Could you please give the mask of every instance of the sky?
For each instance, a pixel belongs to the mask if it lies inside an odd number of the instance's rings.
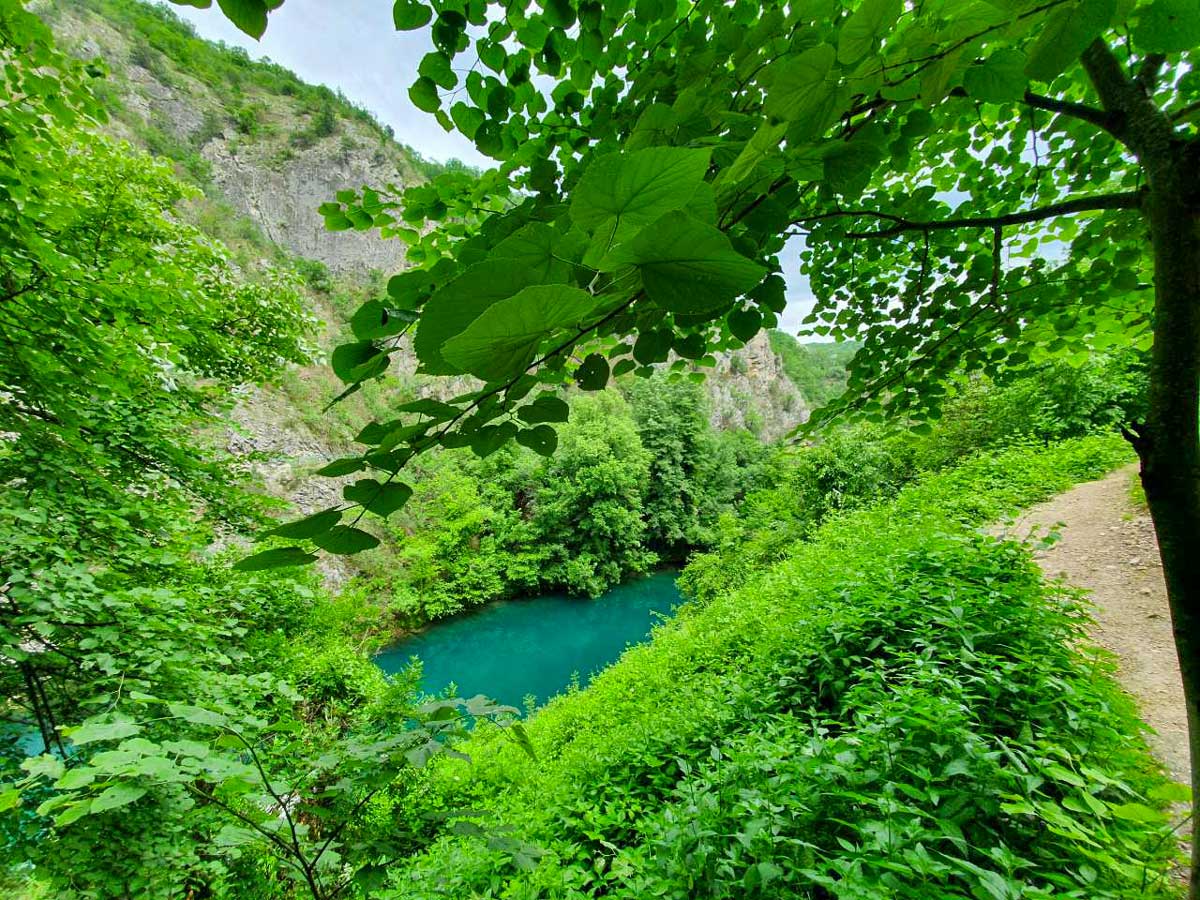
[[[267,57],[291,70],[306,81],[338,89],[353,102],[371,111],[380,122],[392,126],[398,139],[431,160],[445,161],[452,156],[483,169],[495,163],[477,152],[473,144],[457,132],[447,133],[430,115],[415,108],[408,97],[408,88],[416,79],[419,60],[433,46],[426,31],[398,32],[393,27],[390,0],[288,0],[270,15],[266,33],[259,42],[239,31],[222,15],[215,3],[209,10],[174,4],[171,10],[194,26],[200,36],[244,48],[255,58]],[[797,274],[799,245],[792,242],[784,253],[785,277],[788,283],[789,306],[782,318],[781,327],[794,334],[813,304],[807,280]]]

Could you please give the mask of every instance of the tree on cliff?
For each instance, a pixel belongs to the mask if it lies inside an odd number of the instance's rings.
[[[1003,376],[1035,362],[1126,344],[1149,351],[1150,391],[1142,420],[1129,424],[1166,574],[1191,728],[1193,780],[1200,778],[1200,570],[1190,559],[1200,539],[1200,143],[1200,75],[1193,68],[1200,39],[1200,9],[1194,0],[972,0],[761,3],[735,0],[503,3],[397,0],[393,13],[397,29],[429,28],[433,45],[409,94],[415,104],[471,139],[499,165],[478,180],[453,175],[404,192],[369,189],[323,208],[330,228],[378,229],[408,241],[415,268],[392,279],[388,302],[369,304],[355,320],[359,341],[340,349],[332,363],[350,389],[385,370],[395,337],[416,322],[416,348],[426,372],[474,374],[486,385],[450,404],[415,404],[375,431],[365,456],[336,463],[331,471],[376,468],[346,514],[387,513],[404,494],[397,475],[409,457],[436,444],[487,451],[511,438],[549,453],[554,445],[530,392],[574,379],[585,389],[601,388],[613,372],[645,371],[671,354],[700,363],[774,322],[784,303],[780,253],[790,236],[804,236],[803,267],[817,292],[819,332],[863,340],[846,397],[828,411],[922,418],[937,414],[946,375],[965,369]],[[261,35],[275,1],[220,0],[243,29]],[[300,546],[250,564],[312,559]],[[343,527],[312,539],[336,548],[349,532]]]

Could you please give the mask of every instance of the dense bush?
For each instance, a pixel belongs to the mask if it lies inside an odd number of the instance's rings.
[[[527,726],[539,761],[526,760],[486,734],[470,748],[476,763],[443,765],[419,802],[398,813],[404,823],[422,809],[486,809],[485,827],[506,826],[503,841],[445,833],[409,866],[393,872],[394,896],[566,897],[1050,898],[1127,898],[1175,895],[1165,873],[1175,852],[1162,808],[1177,792],[1165,783],[1136,736],[1141,726],[1110,679],[1111,663],[1078,643],[1085,619],[1075,596],[1044,583],[1025,549],[975,534],[974,527],[1082,479],[1094,477],[1126,456],[1119,442],[1093,439],[1039,452],[1016,449],[922,481],[877,507],[833,517],[785,561],[739,591],[685,612],[594,680],[587,690],[551,701]]]
[[[0,8],[0,93],[23,98],[0,109],[0,336],[6,348],[0,363],[0,731],[0,893],[15,895],[6,878],[33,879],[55,898],[221,896],[251,897],[277,891],[279,865],[261,851],[229,849],[227,828],[234,821],[218,802],[238,804],[236,791],[205,800],[199,783],[217,784],[240,764],[195,720],[248,722],[252,736],[270,722],[276,733],[262,747],[265,765],[286,778],[324,751],[341,765],[343,734],[396,720],[407,685],[388,686],[362,652],[362,596],[332,604],[309,573],[267,577],[230,570],[232,551],[219,552],[214,539],[265,526],[267,508],[220,445],[225,415],[239,387],[272,379],[286,364],[308,361],[311,323],[292,275],[266,267],[240,272],[223,248],[177,217],[180,202],[194,197],[165,164],[88,131],[100,110],[82,68],[57,54],[39,19],[12,4]],[[212,763],[205,779],[173,777],[168,769],[188,758]]]
[[[1142,360],[1135,354],[1099,357],[1080,366],[1056,364],[1013,375],[1002,385],[987,379],[965,379],[954,384],[938,421],[914,428],[859,422],[821,427],[804,445],[775,455],[758,490],[751,491],[738,506],[736,516],[723,516],[712,551],[692,556],[680,584],[689,596],[704,600],[737,586],[748,574],[781,557],[792,543],[807,536],[833,512],[888,498],[921,475],[959,464],[977,453],[1013,446],[1034,446],[1090,434],[1113,434],[1121,425],[1135,420],[1145,389]]]

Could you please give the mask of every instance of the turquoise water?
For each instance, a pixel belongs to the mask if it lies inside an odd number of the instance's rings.
[[[522,707],[525,697],[532,694],[539,705],[563,690],[577,673],[581,684],[619,657],[628,644],[645,640],[653,626],[682,601],[672,572],[663,572],[618,586],[595,600],[550,595],[489,605],[474,613],[444,621],[381,652],[374,660],[389,675],[405,669],[414,654],[423,661],[422,690],[437,695],[453,682],[460,697],[482,694],[505,704]]]

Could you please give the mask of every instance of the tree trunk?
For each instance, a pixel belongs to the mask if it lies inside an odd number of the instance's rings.
[[[1134,443],[1141,460],[1141,478],[1156,533],[1165,578],[1188,716],[1193,803],[1200,798],[1200,226],[1197,214],[1195,161],[1188,152],[1179,152],[1172,163],[1148,172],[1151,183],[1146,205],[1154,251],[1155,288],[1154,341],[1150,367],[1149,406],[1144,427]],[[1200,837],[1193,817],[1192,838],[1192,873],[1189,898],[1200,900]]]

